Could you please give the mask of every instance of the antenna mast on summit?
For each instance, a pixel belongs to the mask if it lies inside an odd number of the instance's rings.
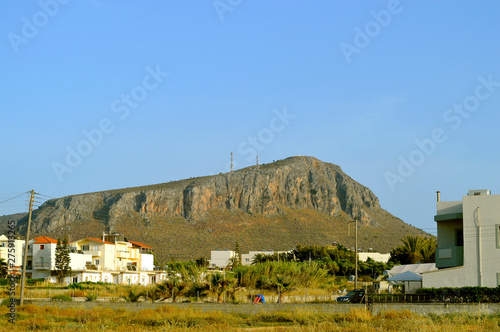
[[[257,154],[256,159],[256,166],[259,166],[259,158]]]
[[[231,152],[231,163],[230,168],[232,173],[234,169],[233,156],[233,152]]]

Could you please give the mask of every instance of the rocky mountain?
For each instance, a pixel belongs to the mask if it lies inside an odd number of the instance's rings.
[[[310,157],[291,157],[284,160],[222,174],[147,186],[68,196],[48,201],[33,213],[31,231],[33,235],[45,235],[56,238],[66,236],[74,240],[87,236],[100,237],[104,233],[122,233],[129,239],[143,242],[152,245],[159,261],[194,258],[202,256],[209,258],[210,250],[234,248],[237,240],[243,252],[263,249],[288,250],[297,245],[340,243],[348,247],[354,246],[354,223],[348,223],[354,218],[358,219],[359,248],[387,252],[394,246],[399,245],[399,239],[408,234],[428,235],[422,231],[406,224],[381,208],[377,197],[366,187],[355,181],[343,172],[339,166]],[[25,234],[27,226],[27,217],[18,222],[19,233]]]

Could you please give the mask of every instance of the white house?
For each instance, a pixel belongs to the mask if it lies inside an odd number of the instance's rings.
[[[462,197],[462,201],[440,201],[438,191],[437,213],[434,218],[437,223],[438,241],[438,247],[436,251],[436,266],[439,270],[423,274],[423,287],[454,287],[473,286],[496,287],[500,284],[500,195],[491,195],[490,190],[470,190],[467,196]]]
[[[209,263],[211,267],[222,268],[226,268],[230,263],[230,259],[231,259],[236,256],[236,252],[231,250],[212,250],[211,253],[211,258],[209,261]]]
[[[155,268],[152,247],[143,243],[135,241],[126,241],[120,234],[106,235],[106,239],[86,238],[69,243],[70,249],[70,260],[71,274],[64,279],[66,283],[87,281],[131,284],[141,284],[146,285],[166,280],[167,276],[166,272]],[[57,240],[44,236],[29,240],[28,245],[26,277],[36,279],[45,279],[56,283],[56,277],[51,275],[51,271],[55,270],[55,257]],[[10,241],[5,235],[0,235],[0,257],[9,259],[9,245],[11,250],[11,255],[15,252],[15,262],[18,269],[10,270],[9,273],[20,273],[22,270],[25,241],[21,240]]]
[[[19,268],[11,268],[11,263],[15,267],[19,267],[22,265],[23,257],[23,244],[26,241],[12,238],[11,238],[10,242],[8,237],[4,235],[0,235],[0,258],[4,259],[8,265],[9,269],[9,273],[20,271]]]
[[[376,252],[359,252],[358,255],[358,259],[361,261],[367,261],[369,257],[370,258],[375,261],[377,262],[386,263],[389,261],[390,257],[390,253],[384,254],[383,254]]]

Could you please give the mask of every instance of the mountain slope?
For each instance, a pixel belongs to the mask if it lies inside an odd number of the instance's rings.
[[[373,248],[383,252],[398,244],[400,237],[409,234],[426,234],[397,219],[381,208],[377,197],[367,188],[353,180],[336,165],[325,163],[311,157],[292,157],[274,163],[246,168],[234,172],[155,185],[70,196],[48,201],[33,213],[31,232],[36,235],[41,234],[57,238],[67,235],[74,239],[86,236],[98,237],[104,232],[116,232],[125,234],[128,238],[153,245],[160,261],[175,258],[194,258],[198,256],[209,256],[210,249],[232,249],[237,240],[243,251],[264,249],[287,250],[298,244],[330,244],[335,241],[351,247],[354,242],[354,225],[350,225],[352,233],[349,237],[348,220],[359,218],[359,247],[364,249]],[[24,234],[26,230],[26,217],[18,223],[20,233]]]

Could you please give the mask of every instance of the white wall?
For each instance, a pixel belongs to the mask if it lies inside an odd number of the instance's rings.
[[[85,264],[88,262],[92,262],[92,255],[88,254],[70,253],[70,266],[73,271],[80,270],[85,270]]]
[[[155,266],[154,265],[154,255],[150,254],[140,254],[140,259],[141,265],[139,268],[143,271],[153,271]]]
[[[226,268],[229,263],[229,259],[235,256],[235,252],[230,250],[226,250],[222,251],[211,251],[211,259],[209,260],[210,266],[214,266],[214,265],[219,268]]]
[[[377,262],[387,263],[388,262],[390,258],[390,254],[383,254],[376,252],[360,252],[362,253],[358,253],[358,259],[361,261],[365,261],[369,258]]]
[[[498,226],[500,223],[500,195],[478,195],[476,196],[464,196],[462,204],[463,216],[464,246],[464,259],[463,266],[444,269],[437,271],[424,274],[423,279],[423,287],[455,287],[474,286],[497,287],[499,282],[497,275],[500,273],[500,252]],[[452,204],[443,206],[448,209],[446,213],[455,213],[458,205],[456,201]],[[438,214],[443,214],[444,210],[440,210]],[[481,225],[480,230],[478,226],[479,221]]]

